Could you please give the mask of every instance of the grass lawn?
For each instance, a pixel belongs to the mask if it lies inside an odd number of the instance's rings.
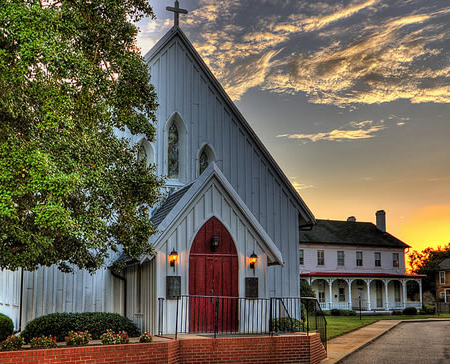
[[[380,320],[387,320],[385,319],[394,320],[416,319],[435,318],[450,318],[450,314],[440,314],[439,316],[435,315],[418,315],[406,316],[402,315],[398,316],[391,315],[387,316],[362,316],[362,319],[360,321],[359,316],[326,316],[327,324],[327,338],[330,339],[356,329],[367,325]]]

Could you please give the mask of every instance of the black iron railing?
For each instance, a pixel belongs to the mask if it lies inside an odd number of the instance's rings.
[[[263,298],[253,299],[238,297],[201,296],[181,296],[177,299],[175,339],[179,333],[210,333],[215,337],[219,334],[271,334],[301,332],[308,334],[317,331],[326,350],[326,329],[327,323],[324,315],[316,298]]]

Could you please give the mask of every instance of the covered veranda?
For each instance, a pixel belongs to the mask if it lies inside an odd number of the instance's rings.
[[[339,309],[346,310],[383,311],[401,310],[407,307],[414,307],[418,309],[422,308],[422,280],[423,275],[405,275],[381,273],[366,274],[356,273],[330,273],[310,273],[301,275],[301,279],[305,279],[311,286],[315,293],[320,305],[323,310]]]

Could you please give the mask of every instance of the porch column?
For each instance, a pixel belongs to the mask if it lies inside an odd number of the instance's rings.
[[[333,307],[333,303],[332,290],[332,286],[334,279],[327,279],[327,281],[329,285],[329,299],[330,297],[329,306],[330,311]]]
[[[419,286],[420,303],[420,308],[424,307],[422,305],[422,280],[420,280],[422,279],[418,280]]]
[[[370,312],[371,308],[370,293],[370,285],[372,281],[371,279],[366,279],[365,281],[367,285],[367,302],[368,300],[367,306],[367,308]]]
[[[353,306],[352,308],[352,284],[353,280],[351,279],[347,279],[346,281],[348,285],[349,289],[349,297],[348,295],[349,302],[348,309],[351,310],[352,310]]]
[[[407,304],[407,295],[406,284],[406,280],[402,279],[404,280],[401,280],[403,291],[403,300],[404,308],[406,308]]]
[[[390,309],[389,308],[388,295],[388,288],[389,280],[383,280],[383,281],[385,285],[385,302],[386,310]]]

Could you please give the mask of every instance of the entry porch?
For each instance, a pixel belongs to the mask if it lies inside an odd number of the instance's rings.
[[[422,309],[422,287],[421,276],[398,275],[390,274],[356,275],[344,274],[336,275],[321,274],[315,275],[312,274],[308,275],[302,275],[301,279],[306,279],[315,292],[322,310],[340,309],[345,310],[382,311],[402,310],[407,307],[414,307],[418,309]]]

